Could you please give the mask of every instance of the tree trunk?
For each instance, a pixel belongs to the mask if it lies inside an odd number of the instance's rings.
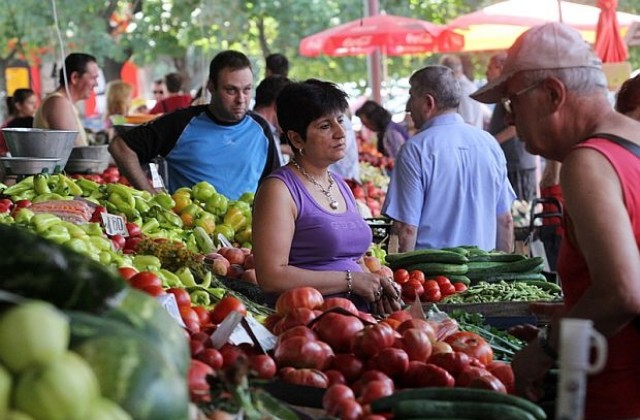
[[[103,69],[102,67],[106,83],[114,80],[121,79],[121,71],[124,64],[123,62],[120,62],[106,56],[104,59]]]
[[[189,86],[191,86],[191,75],[188,69],[186,57],[174,57],[173,60],[176,71],[182,76],[183,80],[183,90],[187,93],[189,93]]]

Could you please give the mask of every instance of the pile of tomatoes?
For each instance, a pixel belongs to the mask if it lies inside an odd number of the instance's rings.
[[[411,304],[418,299],[422,302],[431,302],[435,303],[440,302],[443,298],[453,294],[467,290],[467,286],[463,283],[459,282],[453,283],[446,276],[436,276],[432,278],[426,278],[423,272],[419,270],[415,270],[409,271],[405,269],[396,269],[393,274],[394,280],[402,287],[402,297],[405,303]]]

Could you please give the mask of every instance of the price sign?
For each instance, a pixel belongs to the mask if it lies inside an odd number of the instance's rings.
[[[180,326],[184,328],[186,326],[180,314],[175,295],[171,293],[160,295],[155,298],[165,309],[169,314]]]
[[[245,326],[249,332],[253,337],[257,343],[261,348],[263,352],[266,352],[274,348],[275,348],[277,337],[271,333],[268,329],[249,314],[245,316],[244,322]]]
[[[113,235],[120,234],[125,237],[129,236],[128,232],[126,228],[126,220],[122,216],[110,214],[105,212],[101,214],[102,221],[104,225],[105,231],[108,235]]]
[[[217,349],[221,348],[228,341],[230,341],[231,336],[236,333],[236,338],[234,344],[238,344],[241,342],[247,342],[252,343],[250,337],[239,337],[236,331],[243,317],[238,311],[232,311],[218,326],[211,336],[213,346]],[[240,331],[243,331],[242,327],[240,327]],[[248,341],[242,341],[247,339],[248,338]]]
[[[155,163],[149,163],[149,169],[151,176],[151,180],[153,188],[158,189],[164,189],[164,183],[162,178],[159,174],[158,169],[158,165]]]

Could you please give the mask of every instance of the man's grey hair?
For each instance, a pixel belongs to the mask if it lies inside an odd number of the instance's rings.
[[[606,94],[608,87],[606,77],[602,71],[594,68],[576,67],[572,68],[523,71],[523,79],[526,84],[532,84],[550,77],[554,77],[560,80],[571,93],[579,95],[598,93]]]
[[[437,110],[443,110],[456,109],[459,105],[462,94],[461,86],[453,71],[447,67],[439,65],[428,66],[415,72],[411,77],[409,81],[411,86],[417,95],[430,95],[435,99]]]

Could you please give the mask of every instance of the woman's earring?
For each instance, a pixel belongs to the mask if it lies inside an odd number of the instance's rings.
[[[300,148],[299,151],[300,156],[304,156],[303,149],[304,148]]]

